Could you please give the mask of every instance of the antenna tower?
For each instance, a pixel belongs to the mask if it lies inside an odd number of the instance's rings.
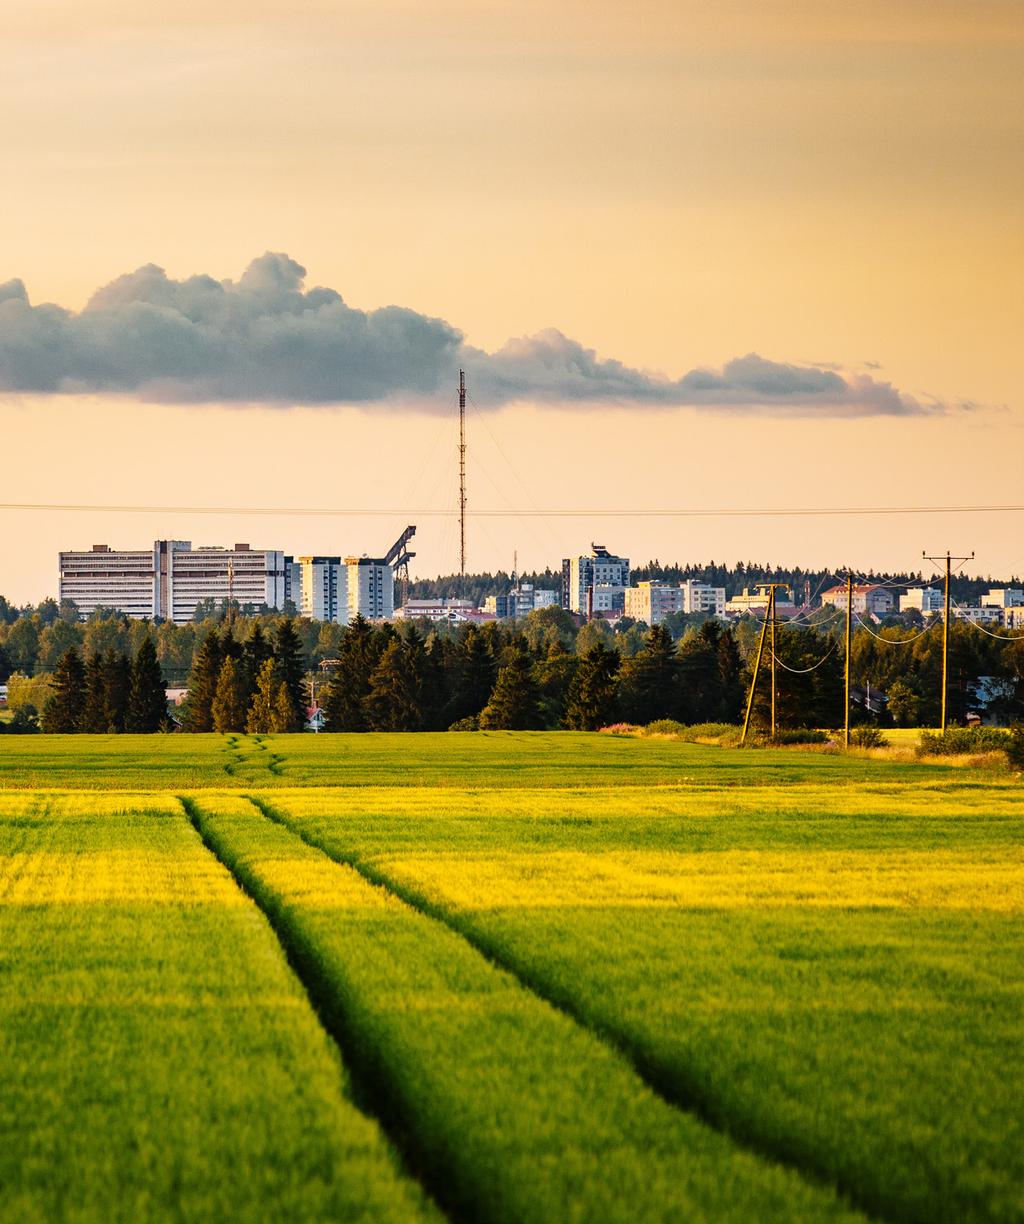
[[[464,370],[459,370],[459,457],[460,491],[459,507],[460,519],[460,575],[464,576],[466,571],[466,540],[465,523],[466,501],[466,445],[465,422],[466,390]]]

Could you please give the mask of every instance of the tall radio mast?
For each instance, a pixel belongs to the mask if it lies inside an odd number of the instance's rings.
[[[460,368],[459,377],[459,452],[460,490],[459,508],[460,518],[460,574],[464,577],[466,570],[466,538],[465,523],[466,501],[466,466],[465,462],[466,452],[465,418],[466,396],[465,373]]]

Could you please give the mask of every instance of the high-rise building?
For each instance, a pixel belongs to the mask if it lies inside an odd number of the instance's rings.
[[[726,595],[725,588],[713,586],[693,580],[686,580],[680,584],[681,601],[680,610],[686,613],[705,613],[720,616],[725,615]]]
[[[682,593],[679,587],[660,580],[646,580],[626,589],[624,595],[624,607],[626,615],[651,627],[661,624],[669,614],[682,610]]]
[[[907,593],[899,596],[899,606],[900,612],[915,610],[925,614],[944,611],[944,595],[942,590],[930,587],[924,588],[917,587],[908,589]]]
[[[630,564],[628,559],[612,555],[604,545],[592,544],[590,554],[562,560],[562,606],[569,611],[584,615],[590,612],[623,612],[625,604],[624,593],[629,583]]]
[[[234,548],[204,547],[193,549],[189,541],[159,540],[148,550],[115,550],[106,545],[94,545],[90,551],[67,550],[59,554],[59,598],[74,600],[83,619],[99,608],[109,608],[135,618],[163,619],[179,623],[191,621],[199,603],[209,600],[219,603],[230,598],[243,607],[280,609],[286,597],[286,559],[281,551],[252,549],[248,544],[236,544]]]
[[[340,556],[306,556],[298,558],[298,567],[300,574],[300,601],[296,601],[300,615],[322,621],[328,621],[345,625],[349,623],[348,586],[348,565],[342,563]]]
[[[390,564],[382,558],[375,559],[363,556],[346,558],[349,624],[358,614],[369,620],[389,620],[394,615],[394,575]]]

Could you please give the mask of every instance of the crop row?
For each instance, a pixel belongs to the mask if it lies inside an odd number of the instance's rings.
[[[1002,822],[961,813],[962,844],[951,821],[935,849],[935,822],[890,820],[873,828],[871,853],[857,848],[862,834],[857,814],[803,812],[814,833],[803,848],[775,848],[793,841],[789,810],[801,797],[791,793],[777,811],[736,815],[747,851],[712,849],[729,841],[730,819],[724,816],[703,848],[630,851],[613,818],[620,800],[589,803],[605,813],[562,834],[587,851],[554,849],[560,836],[542,817],[496,795],[437,793],[433,817],[421,811],[425,796],[334,796],[278,792],[263,800],[290,829],[445,923],[531,988],[622,1049],[657,1089],[755,1148],[842,1186],[873,1214],[909,1221],[1011,1221],[1024,1217],[1024,1153],[1016,1064],[1024,1030],[1024,958],[1018,932],[1024,897],[1020,818],[1004,813]],[[658,796],[665,811],[646,828],[660,831],[666,844],[686,840],[669,807],[692,799]]]

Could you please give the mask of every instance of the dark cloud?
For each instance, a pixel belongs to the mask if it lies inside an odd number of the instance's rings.
[[[458,366],[466,367],[478,404],[498,404],[518,400],[760,410],[811,411],[822,414],[901,415],[941,411],[942,405],[921,402],[870,376],[845,374],[825,365],[798,366],[769,361],[753,353],[733,360],[720,369],[694,369],[676,381],[604,358],[552,328],[508,343],[492,354],[473,348],[451,324],[394,305],[368,312],[349,307],[334,289],[304,287],[305,269],[286,255],[268,253],[253,261],[237,282],[200,275],[176,282],[156,265],[146,265],[98,290],[81,313],[51,305],[32,306],[20,279],[0,285],[0,390],[11,392],[108,392],[174,402],[261,402],[271,404],[325,404],[395,400],[430,407],[449,397]]]

